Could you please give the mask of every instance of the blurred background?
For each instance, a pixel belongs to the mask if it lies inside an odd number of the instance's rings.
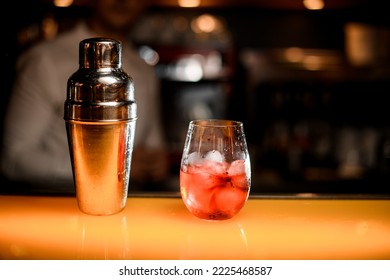
[[[383,13],[380,1],[366,0],[165,0],[154,0],[154,4],[139,20],[131,34],[141,57],[155,68],[161,81],[161,96],[167,144],[170,153],[172,178],[162,190],[178,190],[179,163],[189,120],[199,118],[229,118],[243,121],[252,161],[252,193],[390,193],[390,116],[388,116],[390,100],[390,18]],[[14,65],[18,55],[37,41],[51,39],[67,29],[86,13],[86,0],[22,0],[6,2],[10,19],[3,28],[6,34],[6,49],[3,56],[3,81],[1,112],[3,116],[14,74]]]

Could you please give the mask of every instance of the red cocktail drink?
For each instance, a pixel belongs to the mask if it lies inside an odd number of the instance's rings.
[[[194,162],[187,165],[182,166],[180,172],[180,190],[183,201],[190,212],[201,219],[216,220],[220,220],[229,219],[239,212],[246,202],[249,194],[250,186],[250,172],[248,172],[249,163],[247,163],[243,160],[236,160],[230,163],[207,160],[203,160],[198,163]]]

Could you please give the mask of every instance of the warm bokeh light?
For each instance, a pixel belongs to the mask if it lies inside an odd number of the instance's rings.
[[[200,0],[178,0],[178,5],[181,7],[198,7],[200,4]]]
[[[303,0],[303,4],[305,7],[306,8],[310,10],[319,10],[324,8],[324,4],[325,5],[323,0]]]
[[[49,15],[50,16],[45,17],[42,22],[42,29],[43,37],[46,39],[52,39],[57,36],[58,30],[58,23],[54,17]]]
[[[305,57],[302,62],[303,62],[303,66],[308,70],[313,71],[320,70],[322,67],[322,61],[321,57],[313,55],[309,55]]]
[[[216,26],[216,21],[214,17],[210,15],[205,14],[197,18],[196,23],[196,25],[200,31],[207,33],[209,33],[215,30]]]
[[[194,18],[191,23],[191,27],[194,33],[217,33],[222,31],[223,29],[223,25],[219,19],[212,15],[208,14],[203,14],[198,17]]]
[[[374,28],[368,25],[361,23],[352,23],[352,22],[345,25],[345,43],[346,53],[350,63],[354,66],[360,67],[361,66],[365,66],[375,63],[376,53],[377,53],[375,44],[377,43],[377,35]]]
[[[54,0],[53,3],[56,7],[70,7],[73,3],[75,1],[71,0]]]
[[[285,52],[285,56],[287,60],[287,61],[295,63],[298,62],[302,61],[303,57],[304,57],[304,53],[302,49],[297,47],[289,47],[291,48],[287,48]]]

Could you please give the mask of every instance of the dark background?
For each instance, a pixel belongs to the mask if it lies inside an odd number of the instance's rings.
[[[135,36],[134,40],[139,46],[148,45],[160,52],[160,61],[156,68],[160,74],[183,53],[218,50],[230,74],[214,79],[205,79],[195,83],[175,80],[161,75],[162,89],[162,106],[170,151],[172,155],[172,180],[162,187],[161,191],[177,189],[178,164],[183,143],[183,135],[190,116],[185,114],[196,101],[203,102],[209,107],[213,116],[243,120],[250,149],[253,173],[252,186],[253,193],[288,193],[305,192],[332,193],[359,193],[388,194],[390,178],[390,120],[388,112],[390,80],[389,64],[390,60],[390,18],[384,14],[374,1],[356,1],[356,5],[348,5],[320,11],[310,11],[300,8],[286,8],[282,6],[253,5],[244,0],[243,4],[209,6],[193,9],[183,9],[159,3],[153,6],[143,18],[145,23],[148,17],[158,16],[165,19],[183,17],[189,20],[206,13],[214,15],[223,20],[230,39],[222,43],[217,40],[202,41],[162,40],[160,35],[168,30],[161,27],[161,32],[152,34],[152,40],[141,40]],[[18,54],[42,38],[42,20],[50,15],[57,21],[59,33],[70,27],[77,19],[86,15],[87,11],[82,5],[65,8],[56,8],[48,1],[30,1],[8,2],[6,10],[11,19],[3,23],[4,37],[1,115],[3,117],[14,75],[14,65]],[[370,28],[374,40],[371,50],[375,59],[362,66],[351,65],[346,48],[346,26],[350,23],[359,23]],[[280,58],[280,53],[290,47],[298,47],[327,61],[327,68],[317,71],[310,71],[297,64],[291,64]],[[348,153],[340,150],[340,142],[356,144],[356,149],[348,151],[358,155],[358,160],[346,163],[339,155]],[[254,70],[250,65],[259,65]]]

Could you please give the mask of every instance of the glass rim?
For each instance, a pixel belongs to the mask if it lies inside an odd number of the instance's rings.
[[[243,126],[243,122],[235,120],[227,119],[198,119],[190,121],[190,125],[194,126],[209,127],[232,127]]]

